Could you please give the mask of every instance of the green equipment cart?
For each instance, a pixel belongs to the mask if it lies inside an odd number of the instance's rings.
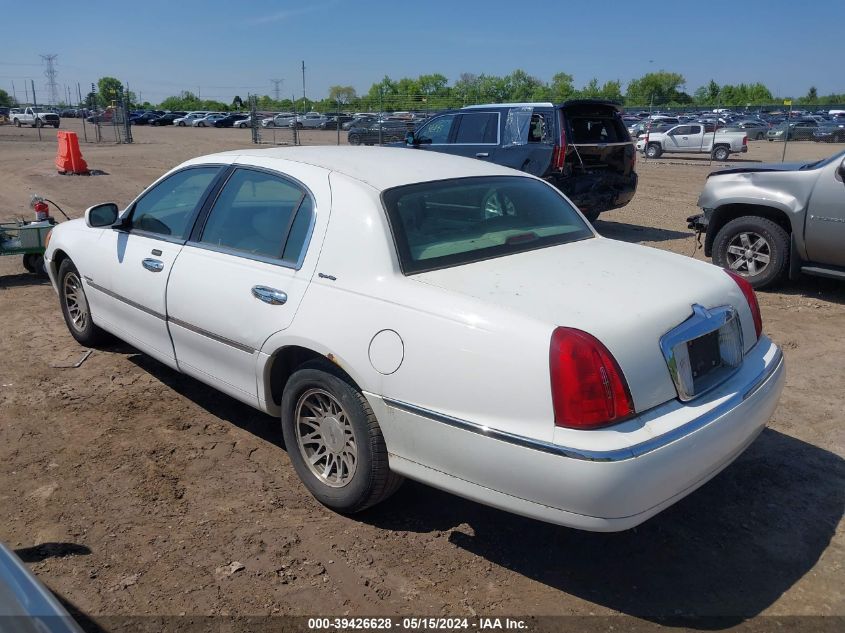
[[[0,223],[0,256],[23,255],[23,265],[28,272],[45,275],[44,257],[47,235],[55,225],[55,221],[51,219],[38,222],[26,222],[22,221],[6,223]]]

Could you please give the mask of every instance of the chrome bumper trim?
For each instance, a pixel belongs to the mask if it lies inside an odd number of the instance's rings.
[[[573,459],[598,462],[613,462],[629,460],[645,455],[679,440],[709,425],[758,392],[783,365],[783,357],[781,349],[776,347],[776,353],[772,361],[745,391],[735,394],[727,400],[701,416],[679,427],[660,436],[629,447],[605,451],[594,451],[569,447],[501,431],[404,402],[385,397],[382,400],[390,407],[427,418],[431,420],[494,439],[526,448]]]

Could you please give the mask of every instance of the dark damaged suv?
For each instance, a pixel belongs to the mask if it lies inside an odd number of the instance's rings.
[[[559,105],[548,103],[517,103],[472,106],[436,115],[415,131],[407,134],[405,146],[419,150],[436,151],[476,158],[521,170],[542,177],[555,185],[591,220],[595,220],[601,212],[626,205],[632,198],[636,190],[635,147],[620,116],[621,107],[612,102],[599,100],[572,100]]]

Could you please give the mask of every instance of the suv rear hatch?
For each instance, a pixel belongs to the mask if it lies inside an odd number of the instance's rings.
[[[623,206],[631,200],[636,190],[637,176],[634,170],[636,154],[634,144],[620,116],[621,107],[609,101],[595,100],[572,100],[564,103],[558,107],[562,132],[563,160],[552,166],[552,171],[549,175],[553,181],[586,215],[594,217],[601,211]]]

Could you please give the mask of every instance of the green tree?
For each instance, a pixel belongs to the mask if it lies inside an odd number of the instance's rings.
[[[809,89],[807,94],[801,101],[806,104],[816,104],[818,101],[818,95],[816,86],[811,86]]]
[[[553,75],[549,90],[549,97],[551,101],[557,103],[565,101],[574,97],[577,91],[574,87],[573,80],[573,76],[564,72],[560,72]]]
[[[680,74],[662,70],[657,72],[648,73],[641,77],[630,81],[627,88],[626,102],[633,105],[647,105],[652,104],[662,106],[674,103],[688,103],[692,101],[691,97],[680,90],[685,85],[685,78]]]
[[[243,107],[244,103],[241,97],[237,95],[233,98],[232,105],[232,107],[237,109],[241,109]]]
[[[350,86],[344,86],[336,85],[329,88],[328,99],[336,104],[347,105],[357,100],[357,93],[354,87]]]
[[[9,107],[13,105],[13,100],[11,96],[4,90],[0,88],[0,106],[5,107]]]
[[[105,106],[110,106],[112,101],[117,100],[123,89],[122,82],[114,77],[105,76],[99,79],[97,83],[99,96],[100,105]]]

